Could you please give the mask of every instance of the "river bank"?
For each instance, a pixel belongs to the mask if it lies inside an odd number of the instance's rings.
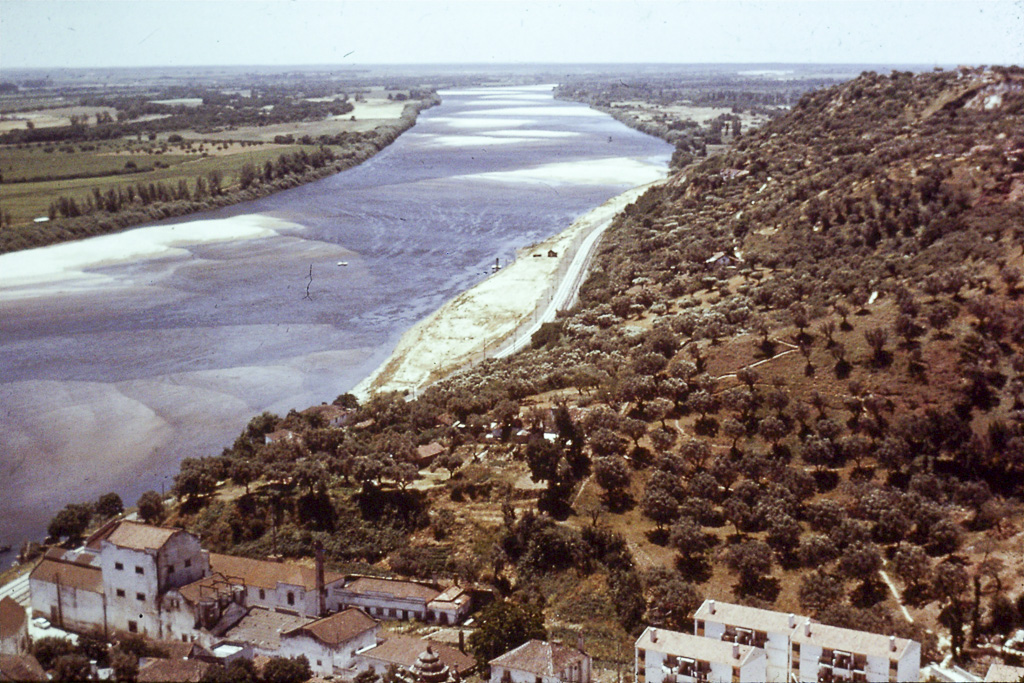
[[[176,199],[169,201],[158,201],[143,206],[139,200],[132,201],[121,210],[111,212],[98,209],[84,215],[65,218],[50,217],[48,221],[29,225],[9,226],[0,231],[0,254],[34,248],[113,233],[155,221],[203,212],[252,201],[328,177],[362,164],[393,143],[400,135],[414,126],[420,112],[439,104],[441,98],[435,96],[407,104],[398,118],[377,126],[369,133],[360,135],[359,139],[336,151],[337,157],[323,165],[306,164],[302,168],[272,180],[257,178],[243,189],[238,183],[226,186],[220,194],[206,196],[201,199]],[[144,174],[139,174],[140,182],[145,183]],[[164,182],[173,188],[173,179]]]
[[[586,265],[603,232],[621,211],[659,181],[654,181],[626,191],[580,217],[566,230],[548,239],[520,250],[516,260],[484,281],[450,301],[404,334],[392,355],[351,392],[363,401],[375,392],[406,391],[414,393],[464,367],[489,357],[503,357],[528,345],[532,334],[545,322],[553,321],[557,311],[570,305],[586,272]]]

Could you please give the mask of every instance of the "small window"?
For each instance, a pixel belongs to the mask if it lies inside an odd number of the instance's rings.
[[[397,613],[396,609],[393,608],[389,610],[389,616],[392,617],[396,617],[397,615]]]
[[[144,569],[140,566],[135,566],[135,573],[139,575],[144,575]]]
[[[125,597],[125,591],[122,589],[116,589],[115,592],[117,597],[121,597],[121,598]]]
[[[173,564],[168,566],[168,574],[173,574],[175,569]]]
[[[114,564],[116,570],[122,570],[125,568],[124,567],[123,563],[119,562],[115,562],[115,566]]]
[[[191,561],[190,559],[186,559],[184,562],[184,567],[186,568],[190,568],[191,566]]]
[[[138,631],[138,626],[136,621],[128,621],[128,629],[130,633],[137,633]]]
[[[186,634],[182,634],[181,636],[181,640],[183,643],[187,643],[188,641],[188,637]]]
[[[317,666],[322,666],[322,661],[318,659],[316,662]]]
[[[136,599],[140,601],[144,601],[145,599],[145,594],[137,591],[136,595]]]
[[[265,590],[263,589],[259,589],[259,597],[262,601],[266,599]]]
[[[287,595],[287,601],[288,605],[294,605],[295,601],[294,595],[292,592],[288,592]]]

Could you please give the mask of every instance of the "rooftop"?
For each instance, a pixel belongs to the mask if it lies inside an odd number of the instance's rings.
[[[438,656],[441,662],[453,671],[458,671],[461,676],[471,670],[475,665],[474,658],[449,645],[420,638],[415,636],[393,633],[388,633],[383,641],[375,646],[361,652],[360,656],[411,669],[419,657],[429,646]]]
[[[5,596],[0,602],[0,638],[6,638],[21,633],[27,624],[27,614],[25,608],[9,596]]]
[[[1018,681],[1024,679],[1024,667],[1012,666],[1001,663],[992,663],[985,675],[984,681],[988,682],[1005,681]]]
[[[314,567],[290,563],[275,562],[211,553],[210,558],[211,571],[220,574],[229,579],[242,579],[246,585],[269,589],[275,589],[278,583],[299,586],[307,590],[316,589],[316,572]],[[344,579],[344,575],[333,572],[326,571],[324,579],[327,585]]]
[[[21,681],[48,681],[47,677],[42,667],[32,655],[0,655],[0,680]]]
[[[793,643],[812,643],[824,648],[893,659],[899,659],[914,642],[903,638],[890,639],[890,636],[816,623],[811,624],[810,635],[806,634],[805,626],[808,619],[802,618],[798,627],[791,636]]]
[[[355,608],[350,608],[283,633],[282,637],[293,637],[301,635],[308,635],[327,645],[337,645],[348,641],[369,630],[377,629],[377,621],[365,614],[362,610]]]
[[[346,591],[359,594],[372,593],[388,595],[397,598],[421,599],[427,602],[433,600],[439,596],[441,592],[428,586],[410,581],[382,578],[360,577],[344,587]]]
[[[280,647],[280,633],[296,629],[312,621],[306,617],[255,607],[234,626],[224,634],[225,638],[234,641],[242,641],[251,643],[254,647],[273,650]]]
[[[763,650],[748,645],[735,645],[729,642],[665,629],[647,627],[636,642],[636,648],[664,653],[708,662],[729,664],[731,666],[742,667],[752,661],[766,656]],[[738,651],[739,657],[734,655]]]
[[[461,605],[470,600],[469,594],[460,586],[453,585],[448,587],[434,599],[430,601],[431,604],[446,603],[456,606]]]
[[[209,668],[214,665],[199,660],[171,659],[154,659],[139,667],[137,678],[138,683],[159,682],[196,682],[201,681]]]
[[[712,621],[729,625],[771,632],[787,632],[792,630],[806,618],[800,617],[794,617],[792,626],[789,614],[764,609],[712,600],[705,600],[695,613],[693,617],[697,620]],[[714,614],[710,613],[714,604]]]
[[[530,640],[522,645],[490,661],[490,666],[497,666],[533,674],[537,676],[558,676],[574,663],[581,662],[588,656],[577,648],[540,640]]]
[[[173,536],[178,533],[184,533],[181,529],[166,527],[155,526],[132,521],[122,521],[110,533],[105,540],[117,546],[139,550],[158,550]]]
[[[99,567],[81,564],[48,558],[44,558],[30,573],[30,580],[37,580],[52,583],[59,583],[64,586],[100,594],[104,593],[101,571]]]

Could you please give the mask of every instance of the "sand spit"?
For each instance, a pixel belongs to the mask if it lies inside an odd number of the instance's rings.
[[[614,217],[655,183],[650,183],[632,189],[611,199],[579,218],[565,231],[546,240],[521,250],[515,262],[449,302],[405,333],[392,354],[378,369],[352,390],[362,401],[372,393],[384,391],[416,391],[486,357],[503,356],[527,343],[530,335],[544,322],[553,319],[556,311],[573,300],[593,248]]]

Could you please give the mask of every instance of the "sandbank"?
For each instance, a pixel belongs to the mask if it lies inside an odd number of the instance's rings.
[[[522,250],[515,262],[449,302],[405,333],[389,359],[351,391],[361,399],[380,391],[417,391],[461,368],[489,357],[505,355],[508,347],[519,348],[541,322],[552,319],[557,310],[572,301],[590,255],[579,249],[589,237],[592,244],[619,212],[649,188],[650,184],[629,189],[579,218],[566,231]]]

